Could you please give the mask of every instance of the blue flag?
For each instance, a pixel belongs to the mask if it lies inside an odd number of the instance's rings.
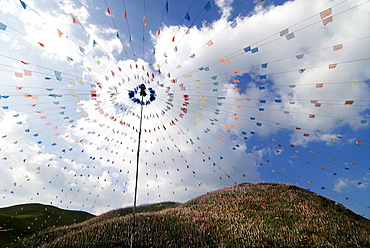
[[[26,9],[27,5],[25,4],[26,3],[21,0],[20,1],[20,2],[23,8]]]
[[[188,12],[187,12],[184,18],[189,21],[190,21],[190,16]]]
[[[7,27],[8,26],[0,22],[0,30],[1,30],[5,31]]]
[[[235,19],[230,25],[231,28],[235,28],[237,26],[237,22]]]
[[[245,47],[244,50],[246,52],[251,51],[251,47],[249,46],[247,47]]]
[[[56,71],[55,70],[55,75],[57,80],[60,81],[62,80],[61,73],[62,72]]]
[[[207,12],[209,11],[211,7],[210,2],[211,1],[208,1],[204,8]]]
[[[167,14],[168,12],[168,1],[166,1],[166,3],[165,8]]]

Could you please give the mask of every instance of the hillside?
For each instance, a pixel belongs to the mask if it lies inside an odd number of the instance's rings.
[[[23,204],[9,207],[0,208],[0,222],[1,226],[0,231],[0,247],[6,247],[11,243],[18,240],[18,237],[23,237],[31,235],[36,232],[50,227],[63,226],[81,222],[88,220],[90,218],[94,217],[94,215],[85,212],[68,210],[63,210],[52,206],[40,204]]]
[[[258,183],[256,184],[244,184],[212,192],[194,199],[186,203],[170,209],[164,209],[157,212],[143,212],[137,215],[137,232],[135,240],[135,247],[298,247],[370,247],[370,221],[346,209],[341,205],[308,191],[291,185],[272,183]],[[132,215],[123,215],[124,211],[115,210],[82,223],[70,226],[44,230],[38,234],[23,240],[22,247],[49,247],[129,247]]]

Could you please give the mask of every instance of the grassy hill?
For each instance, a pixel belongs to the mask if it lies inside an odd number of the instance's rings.
[[[85,212],[78,211],[64,210],[52,206],[39,204],[23,204],[4,208],[0,208],[0,247],[7,247],[9,244],[14,243],[20,238],[31,235],[41,230],[54,227],[68,225],[85,221],[95,216]]]
[[[256,184],[244,184],[212,192],[194,199],[184,204],[177,206],[173,203],[165,203],[156,207],[160,208],[157,212],[149,211],[143,211],[136,217],[137,229],[134,246],[139,247],[314,247],[370,247],[370,221],[346,209],[342,205],[303,189],[291,185],[272,183],[258,183]],[[132,219],[130,208],[112,211],[84,222],[65,227],[50,228],[23,240],[22,247],[82,247],[129,247]]]

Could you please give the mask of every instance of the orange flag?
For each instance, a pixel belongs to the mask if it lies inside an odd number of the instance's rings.
[[[329,67],[329,69],[333,69],[336,68],[337,64],[330,64]]]
[[[46,46],[42,43],[38,42],[38,43],[41,47],[45,47]]]
[[[26,70],[24,70],[24,75],[28,76],[32,76],[32,71]]]
[[[333,17],[331,16],[323,20],[323,25],[327,25],[329,23],[333,21]]]
[[[160,29],[158,29],[157,34],[158,35],[160,35]]]
[[[320,14],[320,18],[323,19],[328,16],[332,14],[332,9],[330,8],[326,10],[321,12]]]
[[[338,45],[333,46],[333,51],[336,51],[342,49],[343,45],[342,47],[342,44],[338,44]]]
[[[72,20],[73,24],[77,24],[78,22],[75,17],[72,17]]]
[[[144,14],[143,21],[145,27],[147,23],[146,17]]]
[[[127,19],[127,13],[125,9],[124,12],[124,18]]]
[[[59,37],[61,37],[63,34],[63,32],[58,29],[57,29]]]
[[[111,15],[111,12],[109,8],[107,6],[106,10],[108,15]]]

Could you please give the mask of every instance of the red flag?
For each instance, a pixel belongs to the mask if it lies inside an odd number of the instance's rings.
[[[124,12],[124,18],[127,19],[127,13],[125,9]]]

